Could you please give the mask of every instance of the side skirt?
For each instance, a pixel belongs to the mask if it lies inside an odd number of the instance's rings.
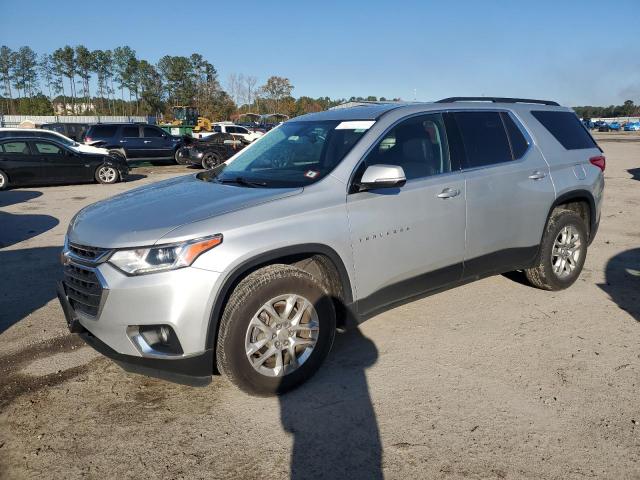
[[[348,313],[346,326],[353,326],[363,322],[372,317],[396,307],[460,286],[491,276],[525,268],[532,266],[538,254],[539,246],[532,247],[508,249],[479,257],[442,269],[399,282],[384,288],[350,305],[346,305]]]

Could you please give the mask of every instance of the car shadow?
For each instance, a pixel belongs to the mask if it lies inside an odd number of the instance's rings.
[[[0,248],[5,248],[28,239],[39,235],[53,228],[59,224],[59,220],[53,216],[47,215],[26,215],[12,214],[0,211]]]
[[[640,168],[635,168],[631,169],[628,169],[627,172],[631,174],[633,180],[637,180],[640,181]]]
[[[0,207],[5,207],[16,204],[25,202],[33,199],[42,196],[42,192],[38,191],[22,190],[10,190],[1,192],[0,193]]]
[[[136,181],[146,178],[147,178],[147,175],[141,174],[131,174],[131,173],[127,175],[126,178],[125,182],[129,182]]]
[[[39,235],[53,228],[59,224],[59,220],[52,216],[48,215],[20,213],[20,210],[27,211],[35,207],[25,206],[18,206],[19,213],[9,213],[0,209],[0,248],[5,248],[20,242]],[[40,191],[19,191],[14,191],[0,192],[0,208],[27,202],[42,195]]]
[[[56,296],[55,289],[55,281],[62,278],[62,271],[59,261],[59,255],[62,247],[44,247],[16,250],[0,250],[0,262],[2,274],[0,276],[0,334],[35,311],[44,306]]]
[[[634,248],[620,253],[611,258],[607,263],[605,270],[605,283],[597,285],[607,293],[616,304],[623,310],[629,313],[635,320],[640,322],[640,248]]]
[[[294,437],[291,458],[291,479],[341,478],[374,480],[382,478],[382,448],[375,414],[366,379],[365,370],[376,362],[378,353],[374,343],[363,335],[356,327],[343,333],[337,332],[333,348],[326,363],[312,379],[293,391],[279,397],[282,427]]]

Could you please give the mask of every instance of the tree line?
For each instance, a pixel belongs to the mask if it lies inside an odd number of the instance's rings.
[[[627,100],[621,105],[611,105],[607,107],[589,106],[585,106],[573,107],[579,117],[584,118],[604,118],[619,117],[640,116],[640,105],[635,105],[632,100]]]
[[[231,119],[243,113],[282,113],[292,117],[301,114],[324,110],[343,102],[347,99],[332,99],[328,97],[313,98],[305,96],[295,98],[291,95],[294,88],[289,79],[281,76],[271,76],[260,86],[256,76],[230,73],[224,87],[213,64],[196,52],[188,56],[164,56],[155,64],[138,57],[135,50],[126,45],[109,50],[90,50],[83,45],[61,47],[49,53],[39,55],[26,45],[14,50],[3,44],[0,48],[0,113],[9,114],[58,115],[143,115],[170,116],[172,107],[178,105],[195,106],[202,115],[214,120]],[[353,97],[349,100],[377,100],[376,97]]]

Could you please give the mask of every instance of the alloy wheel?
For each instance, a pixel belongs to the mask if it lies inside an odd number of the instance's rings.
[[[318,339],[319,327],[318,315],[312,303],[302,296],[295,294],[286,294],[271,299],[258,310],[250,321],[245,338],[245,353],[252,367],[260,374],[271,377],[281,377],[290,373],[297,369],[306,362],[312,353]]]
[[[117,173],[114,167],[103,166],[98,170],[98,175],[101,181],[105,183],[112,183],[117,179]]]
[[[575,269],[577,268],[581,253],[582,240],[579,231],[572,225],[565,225],[558,234],[554,242],[551,255],[552,257],[551,262],[554,273],[560,278],[565,278],[572,274]]]

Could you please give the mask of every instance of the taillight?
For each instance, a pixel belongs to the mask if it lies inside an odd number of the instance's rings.
[[[92,138],[87,136],[86,138],[85,136],[84,143],[86,143],[87,144],[91,142],[92,140]]]
[[[606,165],[606,161],[605,156],[601,155],[599,156],[591,157],[589,160],[591,164],[596,166],[602,170],[604,172]]]

